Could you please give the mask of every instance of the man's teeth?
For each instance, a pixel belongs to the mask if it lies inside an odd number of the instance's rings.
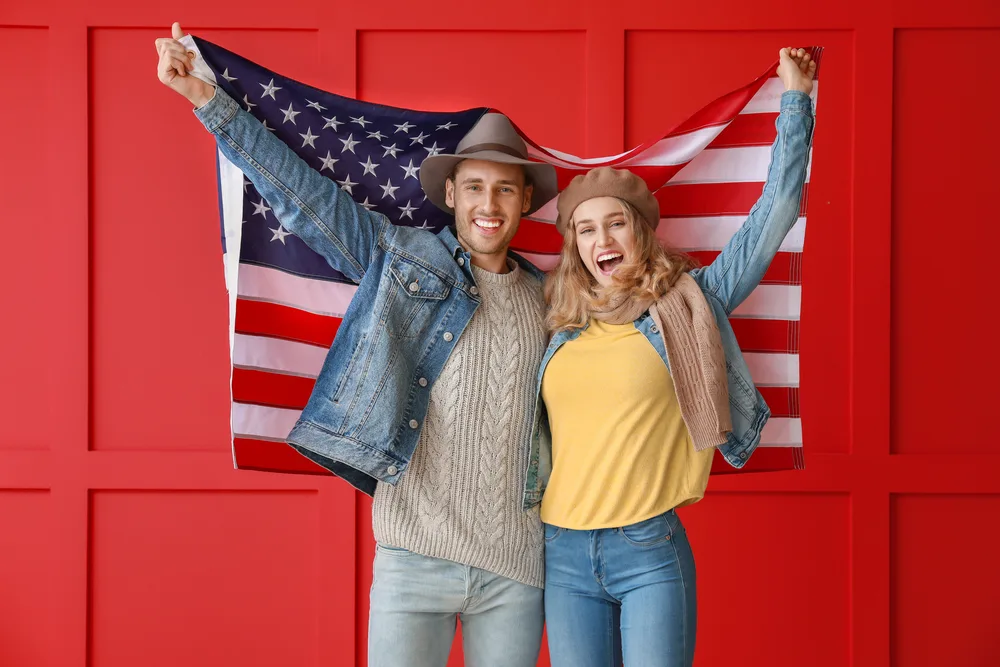
[[[476,219],[475,222],[476,225],[486,228],[498,228],[502,224],[498,221],[489,221],[480,219]]]

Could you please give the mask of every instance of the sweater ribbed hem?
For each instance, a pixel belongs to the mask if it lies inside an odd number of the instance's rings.
[[[498,548],[488,548],[482,545],[462,544],[442,533],[428,533],[410,529],[388,521],[372,527],[377,542],[387,546],[405,549],[424,556],[438,558],[481,569],[533,587],[544,588],[544,529],[539,520],[538,527],[538,539],[532,544],[520,543],[516,539]]]

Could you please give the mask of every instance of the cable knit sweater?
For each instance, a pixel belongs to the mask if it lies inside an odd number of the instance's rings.
[[[511,262],[512,271],[499,275],[472,267],[482,301],[432,388],[427,416],[410,467],[395,487],[379,482],[373,503],[373,529],[377,542],[479,568],[535,587],[544,587],[543,529],[537,508],[525,512],[522,505],[538,370],[545,350],[544,301],[540,282]]]

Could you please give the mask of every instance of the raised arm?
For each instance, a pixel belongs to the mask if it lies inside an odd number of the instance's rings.
[[[772,147],[771,159],[763,191],[747,219],[713,262],[706,267],[694,270],[691,274],[705,290],[714,294],[722,301],[728,313],[734,311],[759,284],[787,234],[798,219],[814,126],[811,93],[816,64],[803,49],[782,49],[780,55],[781,63],[778,72],[787,87],[781,98],[780,112],[776,122],[777,136]]]
[[[190,74],[193,65],[192,56],[178,40],[184,35],[178,23],[174,23],[172,38],[155,40],[160,62],[157,70],[160,81],[195,105],[195,115],[214,136],[221,152],[246,175],[269,205],[282,226],[299,237],[334,268],[353,280],[360,281],[371,261],[378,237],[390,223],[383,215],[369,211],[358,204],[331,180],[319,174],[222,90]]]

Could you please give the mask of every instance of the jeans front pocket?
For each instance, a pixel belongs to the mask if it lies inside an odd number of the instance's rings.
[[[672,538],[674,526],[671,520],[675,515],[672,509],[668,512],[637,523],[622,527],[618,529],[626,542],[634,546],[644,547],[656,545],[668,541]]]
[[[393,556],[408,556],[414,554],[411,551],[398,547],[389,546],[378,542],[376,546],[377,551]]]

